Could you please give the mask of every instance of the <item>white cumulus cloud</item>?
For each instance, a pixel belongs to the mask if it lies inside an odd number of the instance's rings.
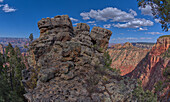
[[[136,11],[135,11],[131,9],[128,11],[135,16],[137,16],[137,15]]]
[[[144,26],[152,26],[154,23],[152,21],[144,19],[134,19],[124,24],[119,24],[121,23],[115,24],[113,24],[114,27],[123,28],[138,28]]]
[[[105,28],[110,28],[111,26],[111,24],[106,24],[102,26]]]
[[[90,19],[90,18],[88,13],[84,12],[85,13],[81,13],[80,16],[82,16],[84,20],[86,20]]]
[[[122,28],[139,28],[140,32],[142,30],[148,30],[141,27],[152,26],[153,26],[154,23],[152,21],[144,19],[145,18],[135,18],[135,16],[137,16],[136,10],[135,12],[133,9],[130,9],[129,12],[126,12],[121,10],[117,8],[109,7],[105,7],[107,8],[96,10],[92,9],[88,12],[84,12],[80,13],[80,17],[81,15],[84,20],[86,20],[93,19],[99,21],[105,21],[105,22],[109,20],[111,22],[119,22],[116,24],[110,24],[102,25],[106,28],[110,28],[113,25],[115,27]],[[148,6],[147,6],[144,8],[138,8],[141,9],[143,11],[145,11],[146,8],[148,9]],[[88,22],[91,23],[91,21]]]
[[[139,31],[145,31],[149,29],[146,28],[139,28]]]
[[[114,22],[116,21],[123,22],[129,21],[130,20],[135,18],[133,17],[137,15],[137,14],[134,10],[130,9],[129,13],[128,13],[117,8],[110,7],[106,7],[108,8],[105,8],[101,10],[90,10],[90,12],[84,12],[79,15],[82,16],[84,20],[88,20],[92,18],[92,19],[104,21],[110,20]]]
[[[147,32],[144,34],[149,34],[154,35],[158,34],[162,34],[164,33],[156,32]]]
[[[0,0],[0,2],[3,2],[5,0]]]
[[[88,21],[87,23],[88,23],[92,24],[96,22],[94,21]]]
[[[77,22],[79,20],[71,17],[70,20],[74,22]]]
[[[145,15],[153,16],[152,11],[152,7],[149,5],[145,5],[145,7],[139,7],[139,10],[141,10],[141,12],[144,16]]]
[[[159,23],[160,21],[160,19],[154,19],[156,23]]]
[[[75,26],[79,23],[75,23],[72,25],[76,25]]]
[[[151,40],[153,38],[142,37],[139,39],[144,40]]]
[[[1,9],[5,12],[15,12],[17,10],[11,7],[10,8],[8,4],[4,4],[6,5],[0,5],[4,7]]]
[[[96,26],[98,24],[90,24]]]
[[[138,38],[130,37],[126,37],[128,38],[116,38],[112,39],[113,41],[126,40],[138,40]]]

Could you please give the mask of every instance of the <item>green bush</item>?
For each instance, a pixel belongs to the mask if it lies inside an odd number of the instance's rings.
[[[155,90],[155,92],[161,92],[163,89],[163,82],[162,81],[158,81],[154,86]]]
[[[136,88],[134,89],[133,94],[134,97],[137,98],[137,102],[157,102],[157,96],[155,95],[153,95],[155,94],[149,91],[150,90],[144,91],[141,85],[141,81],[139,80],[138,79],[138,84]]]
[[[112,60],[108,52],[105,52],[104,54],[104,58],[105,66],[104,67],[114,72],[117,72],[119,75],[121,73],[120,70],[121,69],[111,68]]]

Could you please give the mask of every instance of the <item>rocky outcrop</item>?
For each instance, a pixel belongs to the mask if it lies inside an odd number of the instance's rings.
[[[110,47],[113,48],[118,49],[122,48],[122,45],[120,44],[116,44]]]
[[[74,27],[75,34],[78,35],[82,33],[83,32],[88,32],[89,33],[90,32],[90,28],[89,25],[88,25],[85,23],[78,23],[76,27]]]
[[[91,35],[92,40],[93,44],[105,49],[107,49],[110,37],[112,33],[111,31],[98,27],[94,27],[92,30],[90,35]]]
[[[23,70],[23,83],[27,92],[24,96],[31,102],[48,102],[52,101],[57,102],[100,102],[102,101],[107,102],[124,101],[129,102],[135,100],[132,96],[132,90],[136,87],[135,80],[130,79],[122,77],[115,72],[111,70],[105,66],[106,59],[103,55],[106,50],[112,32],[106,29],[98,27],[94,27],[90,33],[89,31],[90,27],[86,24],[81,23],[76,26],[73,31],[72,24],[68,16],[65,15],[61,16],[57,16],[53,18],[49,18],[43,19],[37,23],[41,33],[40,37],[31,44],[29,50],[30,55],[28,60],[30,67],[28,70]]]
[[[158,42],[152,47],[151,53],[150,51],[150,56],[159,56],[160,55],[166,51],[167,51],[170,45],[170,37],[162,37],[164,38],[160,38],[156,41]]]
[[[127,42],[121,47],[124,48],[129,48],[134,46],[130,43],[128,42]]]
[[[109,55],[111,56],[112,62],[111,67],[114,69],[115,68],[120,70],[122,76],[123,76],[133,71],[140,61],[146,56],[149,51],[150,50],[134,47],[133,46],[133,45],[127,42],[128,43],[125,43],[122,47],[121,44],[118,44],[114,45],[114,47],[110,49],[108,49]]]
[[[169,82],[167,83],[168,78],[167,78],[162,74],[165,72],[165,68],[170,66],[170,48],[169,50],[170,42],[170,37],[162,37],[158,39],[156,44],[154,45],[152,49],[149,53],[136,67],[132,72],[127,75],[131,77],[132,78],[134,78],[138,79],[138,78],[142,81],[142,85],[145,90],[150,90],[154,91],[154,86],[161,81],[162,82],[163,82],[162,86],[158,86],[160,87],[164,86],[165,87],[161,90],[164,90],[164,92],[158,92],[157,94],[162,102],[167,102],[168,99],[167,99],[169,87],[168,84],[170,84]],[[163,99],[160,97],[164,97]],[[165,95],[162,95],[163,94]]]

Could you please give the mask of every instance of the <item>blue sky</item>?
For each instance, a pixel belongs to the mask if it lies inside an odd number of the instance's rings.
[[[104,27],[112,31],[113,33],[110,40],[110,43],[121,43],[129,41],[130,42],[155,42],[158,37],[162,35],[168,35],[170,32],[163,32],[160,24],[158,19],[154,19],[151,11],[149,6],[146,6],[146,8],[139,8],[137,4],[137,0],[0,0],[0,37],[13,37],[28,38],[30,33],[34,33],[34,37],[39,38],[39,30],[37,26],[37,22],[43,18],[49,17],[53,17],[57,15],[68,15],[71,19],[74,26],[78,23],[82,22],[83,23],[89,23],[91,30],[95,26]]]

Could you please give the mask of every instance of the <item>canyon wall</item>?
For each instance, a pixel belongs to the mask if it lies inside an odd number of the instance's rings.
[[[157,42],[153,47],[149,53],[136,67],[132,72],[127,75],[128,76],[129,76],[132,78],[139,79],[142,81],[142,85],[145,90],[150,90],[154,92],[155,90],[155,86],[160,83],[160,86],[158,87],[162,88],[162,91],[156,92],[158,96],[161,100],[161,101],[166,102],[168,97],[169,99],[170,97],[167,95],[170,94],[169,88],[170,82],[169,76],[170,70],[169,71],[170,65],[170,47],[169,49],[170,43],[170,37],[166,37],[166,36],[164,37],[160,37],[157,41]]]
[[[112,61],[111,67],[114,68],[119,69],[121,73],[122,77],[123,76],[133,71],[140,61],[146,56],[149,51],[148,49],[144,49],[135,47],[130,43],[128,42],[126,43],[122,46],[121,44],[117,44],[113,46],[111,47],[113,48],[108,49],[108,51],[111,57]]]
[[[169,77],[170,71],[170,47],[169,49],[170,43],[170,37],[168,36],[163,36],[159,38],[158,38],[157,42],[150,50],[148,49],[139,48],[132,46],[133,45],[127,42],[122,46],[121,44],[117,44],[108,49],[110,55],[112,59],[112,63],[111,66],[113,69],[115,68],[120,70],[122,76],[125,76],[136,79],[140,79],[142,83],[142,87],[143,87],[145,91],[148,90],[152,91],[153,93],[157,94],[158,98],[158,100],[163,102],[167,102],[168,98],[170,99],[170,97],[167,95],[170,94],[169,87],[170,81]]]

